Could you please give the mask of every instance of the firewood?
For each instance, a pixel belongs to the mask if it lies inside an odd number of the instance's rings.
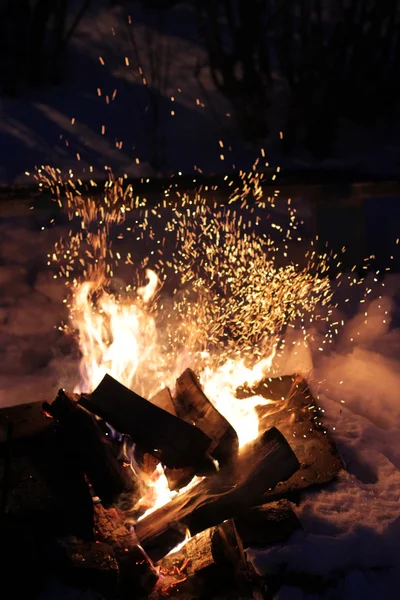
[[[206,475],[216,472],[215,464],[211,461],[210,461],[205,464],[205,469],[199,469],[199,467],[186,467],[178,469],[173,469],[166,467],[164,470],[168,483],[169,488],[172,492],[178,490],[188,485],[195,475]],[[177,417],[177,412],[169,388],[164,388],[152,397],[149,401],[159,407]]]
[[[111,505],[117,502],[122,494],[128,493],[132,496],[139,491],[129,467],[125,466],[118,460],[113,447],[106,438],[94,417],[77,403],[76,397],[60,390],[56,399],[52,404],[44,403],[43,407],[58,423],[60,432],[69,448],[77,463],[81,465],[96,493],[105,505]]]
[[[178,468],[195,465],[201,468],[212,459],[206,458],[211,439],[199,429],[149,402],[108,375],[106,375],[96,389],[88,396],[82,395],[78,403],[87,408],[109,423],[120,433],[129,435],[134,443],[141,449],[157,458],[169,468]]]
[[[265,492],[291,476],[299,467],[298,461],[287,441],[277,429],[273,428],[264,433],[257,441],[245,448],[238,457],[233,470],[229,468],[223,469],[215,475],[207,478],[193,488],[175,498],[169,503],[138,522],[136,526],[136,534],[142,546],[153,560],[158,560],[164,556],[180,541],[184,539],[186,528],[193,535],[238,515],[264,501]]]
[[[196,474],[196,470],[192,467],[188,467],[180,469],[171,469],[165,468],[164,472],[168,482],[168,486],[171,491],[177,491],[187,486]],[[210,469],[205,473],[197,473],[200,475],[210,474],[211,470],[213,466],[213,463],[210,463]]]
[[[51,428],[52,426],[51,421],[44,416],[40,402],[36,402],[7,407],[0,409],[0,453],[1,451],[1,445],[7,442],[9,426],[12,426],[12,436],[14,441],[28,438],[32,438]]]
[[[86,542],[76,541],[68,543],[65,549],[65,565],[63,571],[63,575],[66,581],[74,587],[85,589],[92,589],[102,594],[102,597],[112,599],[116,597],[118,587],[119,575],[119,567],[114,553],[112,547],[106,544],[98,542]]]
[[[307,489],[325,484],[335,478],[344,465],[329,431],[324,426],[323,411],[319,408],[317,400],[313,395],[306,381],[300,376],[294,375],[289,377],[267,380],[264,393],[258,392],[268,398],[279,398],[274,403],[264,407],[259,407],[260,423],[263,428],[276,427],[290,440],[293,449],[301,464],[301,469],[281,485],[265,495],[264,502],[271,502],[284,497],[297,502]]]
[[[162,559],[158,564],[162,572],[168,572],[177,569],[182,572],[183,570],[189,577],[212,565],[228,566],[238,571],[245,560],[242,544],[237,536],[235,525],[233,520],[228,520],[218,526],[212,527],[198,534],[187,541],[185,545],[176,552],[172,552]]]
[[[71,457],[67,444],[57,431],[53,420],[40,414],[41,405],[33,405],[35,409],[22,405],[21,412],[12,411],[11,419],[7,418],[9,428],[7,445],[0,445],[0,480],[1,516],[15,523],[23,523],[26,528],[38,531],[41,539],[67,535],[73,535],[87,539],[93,535],[93,504],[90,492],[81,464]],[[33,427],[26,422],[26,414],[30,415],[34,411]],[[3,412],[10,417],[9,409],[1,409],[0,420]]]
[[[166,467],[164,470],[168,483],[169,489],[172,491],[176,491],[189,484],[192,479],[196,474],[196,467],[188,467],[177,469],[173,469]],[[175,416],[177,416],[177,414],[169,388],[164,388],[148,400],[153,404]],[[209,465],[210,469],[210,472],[212,472],[213,463],[210,461]]]
[[[149,400],[151,403],[177,417],[172,397],[169,388],[163,388],[152,397]]]
[[[252,508],[252,509],[235,518],[234,522],[239,536],[245,548],[252,546],[260,546],[264,547],[270,544],[279,543],[285,541],[293,532],[302,527],[290,503],[286,500],[279,501]]]
[[[191,369],[186,369],[176,382],[175,395],[173,399],[174,404],[178,417],[192,423],[202,430],[213,441],[208,451],[219,462],[220,466],[230,463],[237,454],[238,450],[238,440],[237,433],[229,422],[222,416],[208,399],[201,388],[198,378]]]
[[[233,589],[244,592],[240,597],[249,597],[248,593],[251,586],[251,576],[245,554],[233,520],[229,520],[217,526],[209,528],[190,539],[182,548],[172,552],[158,563],[160,577],[151,596],[152,600],[157,600],[173,590],[179,591],[179,595],[183,597],[197,598],[212,597],[222,587],[224,594]]]
[[[94,518],[96,537],[108,545],[112,548],[119,566],[120,576],[120,584],[123,594],[130,598],[135,597],[135,592],[142,591],[149,591],[154,585],[157,579],[157,573],[151,561],[137,543],[137,539],[133,531],[128,530],[119,512],[114,508],[105,508],[100,504],[96,504],[94,512]]]

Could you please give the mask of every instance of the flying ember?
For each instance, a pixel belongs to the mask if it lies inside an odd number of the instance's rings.
[[[277,202],[276,196],[265,200],[257,173],[243,178],[243,187],[234,191],[227,206],[211,203],[199,195],[172,198],[169,190],[157,205],[135,196],[132,187],[110,177],[101,195],[91,197],[81,193],[72,178],[63,178],[59,172],[45,166],[36,174],[41,184],[50,188],[60,205],[66,205],[72,223],[68,236],[57,243],[48,261],[57,263],[60,277],[65,279],[69,320],[63,328],[77,339],[81,354],[80,375],[75,392],[91,392],[107,374],[148,399],[165,387],[173,388],[177,377],[189,366],[198,374],[205,393],[216,408],[236,430],[240,449],[259,436],[258,407],[268,405],[269,401],[256,394],[244,401],[236,398],[236,390],[243,384],[251,388],[271,373],[275,356],[279,354],[286,327],[299,323],[306,337],[305,323],[312,323],[321,308],[330,303],[331,291],[326,272],[326,257],[316,258],[315,253],[307,253],[304,266],[281,261],[298,225],[295,209],[288,202],[284,226],[273,222],[267,231],[262,231],[262,219],[267,206]],[[177,493],[170,491],[160,463],[146,481],[147,491],[141,502],[147,514],[170,500]]]

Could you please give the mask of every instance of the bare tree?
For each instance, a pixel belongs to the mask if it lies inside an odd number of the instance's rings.
[[[3,0],[0,5],[0,79],[4,93],[11,95],[17,95],[26,83],[36,85],[50,81],[57,81],[61,79],[63,70],[63,62],[67,45],[90,4],[90,0],[82,0],[82,4],[76,14],[71,14],[69,0],[37,0],[33,2],[26,0]]]
[[[298,139],[300,129],[305,130],[305,142],[316,155],[323,155],[329,152],[333,144],[339,117],[348,117],[367,124],[387,114],[398,116],[399,99],[400,31],[400,5],[396,0],[272,0],[217,0],[197,3],[201,30],[207,45],[211,72],[217,87],[231,102],[245,139],[256,141],[266,133],[265,108],[273,97],[274,73],[278,73],[289,84],[291,99],[287,121],[286,142],[289,147]]]

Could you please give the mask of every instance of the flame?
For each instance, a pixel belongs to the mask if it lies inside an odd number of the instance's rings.
[[[85,282],[75,291],[72,314],[73,327],[79,331],[79,342],[82,355],[80,366],[81,382],[74,390],[77,392],[94,390],[107,372],[128,387],[133,387],[139,366],[147,363],[157,349],[157,333],[155,321],[146,306],[155,295],[159,281],[156,274],[149,269],[145,271],[148,279],[147,285],[138,289],[137,294],[141,301],[118,298],[94,281]]]
[[[170,556],[170,555],[175,553],[182,549],[192,537],[188,528],[186,528],[186,532],[184,540],[175,546],[166,556]],[[193,536],[194,538],[198,536]],[[183,570],[183,568],[180,569]]]
[[[236,398],[236,391],[239,386],[246,384],[251,387],[260,381],[271,368],[275,353],[274,348],[268,357],[257,362],[252,368],[245,366],[243,359],[230,359],[216,369],[207,367],[201,372],[200,379],[205,393],[215,407],[231,424],[237,432],[239,441],[239,449],[259,436],[259,420],[255,407],[269,404],[272,402],[259,396],[254,396],[243,401]]]
[[[160,463],[147,481],[148,489],[133,509],[139,509],[143,506],[149,505],[149,507],[138,519],[138,521],[144,518],[173,499],[177,495],[191,489],[205,478],[194,476],[188,485],[178,491],[171,491],[168,486],[168,481],[161,464]]]
[[[287,257],[288,243],[301,238],[297,230],[301,223],[289,198],[287,205],[287,221],[285,227],[270,221],[274,236],[259,232],[260,217],[254,212],[253,197],[258,205],[275,207],[277,193],[265,199],[260,183],[263,175],[256,173],[257,160],[251,173],[241,172],[242,187],[233,188],[228,204],[212,204],[198,194],[192,198],[177,189],[177,202],[161,233],[158,221],[167,205],[168,190],[159,203],[149,206],[145,198],[140,198],[123,178],[114,178],[111,172],[101,195],[82,194],[76,187],[71,171],[65,178],[59,170],[47,166],[39,169],[37,175],[40,185],[51,189],[60,206],[66,205],[70,220],[74,222],[66,239],[59,240],[48,258],[48,264],[57,264],[57,277],[63,278],[70,293],[65,300],[70,313],[71,330],[77,334],[81,351],[80,380],[74,391],[92,391],[107,373],[148,399],[164,386],[172,387],[177,377],[190,365],[198,373],[206,395],[238,432],[240,449],[259,435],[256,406],[270,403],[257,395],[242,401],[236,398],[236,389],[246,383],[251,388],[269,372],[275,353],[275,348],[266,356],[272,340],[294,322],[300,322],[305,340],[310,334],[306,331],[320,315],[317,307],[329,305],[332,295],[327,269],[328,254],[320,256],[310,247],[304,268],[290,262],[279,265],[276,256]],[[133,289],[129,285],[123,294],[112,293],[111,285],[114,274],[121,264],[134,266],[130,250],[115,251],[110,228],[119,226],[118,240],[130,235],[149,243],[149,255],[140,263],[138,271],[152,264],[155,270],[146,269],[147,284]],[[142,518],[171,500],[178,492],[170,492],[162,465],[158,466],[150,478],[144,477],[147,490],[136,508],[146,509]],[[176,285],[172,298],[163,299],[164,304],[156,305],[157,292],[167,278]],[[168,235],[173,237],[172,251],[164,254],[164,245]],[[125,220],[131,211],[135,211],[134,222],[125,227]],[[280,240],[283,252],[279,252],[275,238]],[[185,489],[199,482],[195,477]],[[240,201],[240,213],[232,206]]]

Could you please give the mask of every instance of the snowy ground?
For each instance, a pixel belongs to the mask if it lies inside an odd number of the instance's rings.
[[[110,7],[109,0],[100,0],[92,5],[71,42],[63,85],[27,90],[18,99],[0,98],[0,143],[1,148],[0,183],[27,182],[25,174],[37,165],[49,163],[66,171],[71,168],[76,176],[91,177],[90,165],[95,176],[103,175],[106,164],[116,172],[138,177],[201,170],[206,173],[223,172],[248,167],[259,153],[259,149],[246,147],[231,115],[232,107],[215,88],[208,69],[207,55],[202,41],[198,36],[194,11],[179,2],[174,9],[167,13],[163,22],[143,3],[128,1],[121,6]],[[396,176],[400,162],[399,128],[380,123],[368,130],[342,122],[334,155],[323,162],[315,161],[304,149],[298,148],[292,157],[282,155],[278,132],[284,128],[284,108],[288,102],[287,88],[277,77],[272,107],[266,108],[271,134],[265,144],[267,159],[285,168],[353,168],[366,175],[381,174]],[[154,119],[154,107],[157,107],[156,126]],[[220,139],[225,146],[221,151]],[[129,14],[133,25],[128,24]]]
[[[349,471],[324,489],[308,496],[298,511],[304,530],[295,533],[286,544],[272,546],[267,551],[252,553],[259,572],[282,573],[290,584],[283,587],[276,596],[277,600],[344,599],[397,599],[400,582],[400,328],[400,280],[398,276],[388,276],[384,283],[371,281],[370,301],[357,308],[355,288],[350,288],[351,302],[341,302],[337,319],[347,319],[346,325],[330,349],[322,353],[318,351],[323,331],[309,350],[298,350],[280,367],[282,373],[298,370],[305,373],[325,412],[326,425],[330,428]],[[72,346],[56,327],[64,316],[63,285],[46,265],[46,256],[52,244],[62,233],[65,225],[49,226],[49,213],[43,210],[30,210],[29,202],[20,201],[2,204],[0,212],[0,317],[1,324],[0,365],[0,405],[5,406],[24,402],[52,399],[60,386],[71,387],[71,380],[76,380],[78,361]]]
[[[333,350],[321,356],[317,348],[294,358],[282,371],[302,370],[325,411],[325,422],[331,431],[348,469],[339,479],[322,490],[312,494],[301,504],[298,515],[305,530],[294,533],[288,543],[273,546],[264,552],[250,553],[259,572],[279,573],[292,583],[281,589],[276,600],[308,600],[320,598],[351,600],[355,598],[372,599],[384,598],[389,600],[397,598],[400,580],[400,521],[399,517],[400,499],[400,342],[399,315],[400,281],[398,276],[386,279],[384,288],[374,290],[378,297],[365,305],[353,318],[349,319]]]

